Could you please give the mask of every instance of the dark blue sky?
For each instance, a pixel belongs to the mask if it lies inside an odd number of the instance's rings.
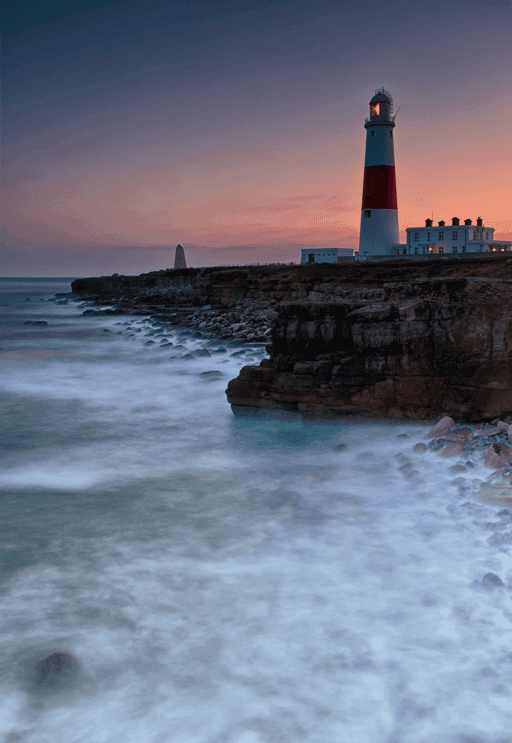
[[[357,246],[364,156],[364,121],[374,89],[383,86],[392,94],[397,112],[395,147],[400,230],[422,223],[433,211],[435,219],[483,217],[499,237],[511,239],[510,190],[510,2],[389,0],[208,2],[107,2],[3,2],[2,45],[3,97],[4,275],[127,273],[168,267],[177,242],[185,246],[189,265],[299,260],[301,246]]]

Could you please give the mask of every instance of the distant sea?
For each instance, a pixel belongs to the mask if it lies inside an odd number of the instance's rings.
[[[476,502],[470,480],[489,476],[480,462],[466,475],[467,487],[452,485],[451,465],[432,450],[420,455],[411,451],[430,426],[304,422],[277,418],[233,418],[224,389],[243,365],[259,363],[264,347],[230,343],[142,316],[84,316],[88,303],[54,295],[69,292],[71,279],[0,279],[0,379],[2,443],[0,485],[0,740],[10,743],[368,743],[504,743],[512,740],[512,577],[510,511]],[[54,652],[72,653],[80,669],[74,680],[53,686],[38,685],[33,669],[38,662]],[[504,585],[485,588],[482,577],[492,571]],[[419,474],[409,480],[401,470],[406,456]]]

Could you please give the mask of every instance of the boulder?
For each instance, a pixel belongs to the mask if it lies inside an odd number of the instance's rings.
[[[464,442],[473,440],[474,436],[472,432],[469,428],[464,428],[462,429],[458,429],[454,431],[443,436],[446,441],[459,442]]]
[[[71,680],[75,676],[78,669],[78,665],[76,660],[71,654],[63,652],[55,652],[47,657],[36,665],[34,669],[38,683],[42,685],[49,686],[59,685]]]
[[[487,504],[505,506],[512,506],[512,487],[499,485],[487,485],[479,490],[476,494],[477,499]]]
[[[422,437],[425,439],[440,438],[444,438],[448,440],[447,437],[450,431],[456,428],[456,424],[454,420],[449,416],[445,416],[426,434]],[[454,441],[457,439],[450,439]]]
[[[419,442],[421,443],[417,443],[413,448],[413,451],[418,452],[423,452],[427,450],[427,448],[426,444]]]
[[[507,467],[512,459],[512,447],[502,444],[494,443],[490,445],[484,461],[484,465],[492,468]]]
[[[464,446],[463,442],[457,442],[452,444],[451,444],[440,451],[440,456],[446,458],[459,455],[463,452]]]

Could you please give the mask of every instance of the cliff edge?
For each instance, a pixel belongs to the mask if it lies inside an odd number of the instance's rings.
[[[352,291],[348,297],[337,297],[338,302],[284,302],[277,306],[278,317],[272,325],[271,344],[267,348],[271,358],[262,361],[260,365],[243,367],[238,378],[230,382],[226,392],[235,414],[275,409],[296,412],[306,417],[328,418],[351,415],[400,419],[427,420],[446,415],[468,422],[488,420],[508,414],[512,409],[512,279],[455,278],[419,278],[406,281],[387,282],[369,298],[364,298],[364,291]]]

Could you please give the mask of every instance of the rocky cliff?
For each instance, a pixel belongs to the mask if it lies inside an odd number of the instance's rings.
[[[468,277],[450,278],[424,278],[385,282],[368,297],[368,289],[353,290],[347,295],[332,292],[337,302],[284,302],[277,307],[278,315],[272,327],[272,343],[267,348],[272,359],[263,360],[259,367],[243,367],[238,378],[228,384],[227,395],[235,413],[274,409],[293,411],[309,417],[333,417],[354,414],[375,417],[426,420],[445,415],[469,422],[488,420],[511,413],[512,404],[512,280]]]
[[[168,270],[133,277],[117,276],[75,280],[72,286],[74,293],[132,307],[210,306],[207,311],[241,313],[240,302],[272,306],[271,344],[267,346],[271,358],[262,361],[261,366],[243,368],[238,378],[230,382],[226,393],[235,413],[274,409],[294,411],[306,416],[323,417],[353,415],[424,420],[446,415],[468,422],[494,419],[512,412],[512,319],[512,257],[485,254],[460,261],[440,258],[420,263],[404,259],[381,263],[292,266],[257,266]],[[212,332],[222,327],[221,317],[205,318],[204,331]],[[264,323],[259,334],[268,334]]]

